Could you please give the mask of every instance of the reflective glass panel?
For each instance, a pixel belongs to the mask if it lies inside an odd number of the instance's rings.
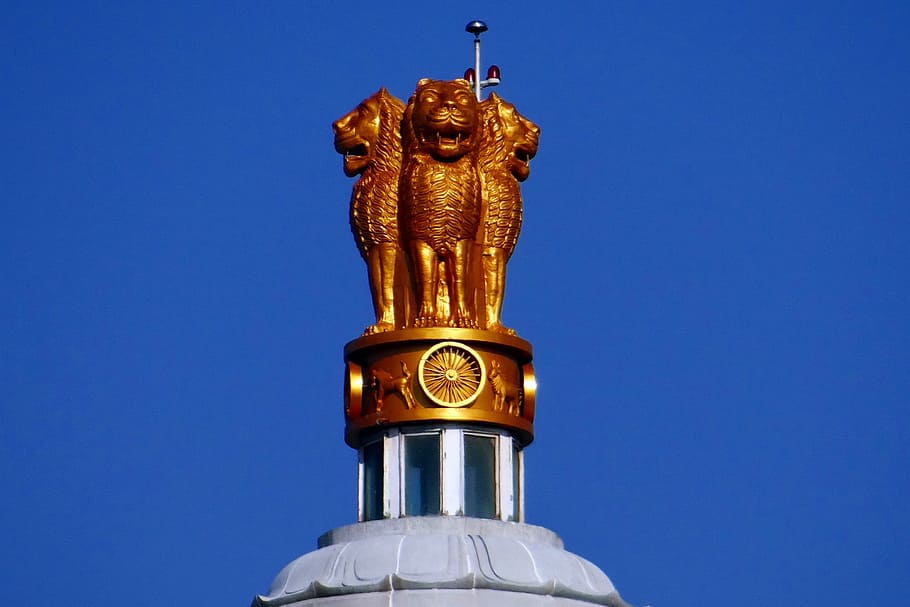
[[[405,503],[404,514],[409,515],[432,515],[440,513],[440,434],[404,436],[405,454]]]
[[[466,434],[464,438],[465,480],[465,515],[483,518],[496,518],[495,489],[495,437],[477,436]]]
[[[363,502],[364,512],[364,520],[374,520],[383,518],[383,441],[381,440],[365,446],[363,450],[364,470]]]

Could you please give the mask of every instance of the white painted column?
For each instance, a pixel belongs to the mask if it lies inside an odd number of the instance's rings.
[[[512,441],[509,436],[500,434],[497,441],[496,466],[497,466],[495,483],[497,488],[496,496],[498,501],[497,506],[497,515],[499,519],[507,521],[513,511],[513,502],[515,498],[512,494]]]
[[[442,445],[441,488],[442,492],[441,509],[443,515],[461,515],[464,511],[464,463],[463,430],[456,428],[443,429],[442,436]]]
[[[357,472],[358,482],[357,503],[358,521],[363,523],[365,514],[364,492],[365,484],[365,467],[363,453],[363,447],[361,446],[358,450],[358,463]]]
[[[402,443],[398,429],[391,429],[384,439],[383,458],[383,490],[384,518],[397,518],[401,516],[401,505],[403,500],[401,479],[404,473],[403,465]]]

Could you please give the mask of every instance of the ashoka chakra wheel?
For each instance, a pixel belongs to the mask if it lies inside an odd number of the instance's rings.
[[[421,387],[429,399],[438,405],[445,407],[463,407],[473,403],[485,385],[486,377],[485,365],[476,351],[460,343],[448,341],[436,344],[424,353],[420,360],[418,370],[418,379]]]

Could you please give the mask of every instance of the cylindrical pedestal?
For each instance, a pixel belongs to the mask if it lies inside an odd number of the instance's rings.
[[[532,362],[532,348],[528,342],[515,336],[480,330],[450,328],[402,329],[401,330],[365,336],[348,343],[345,348],[346,373],[345,390],[346,443],[357,449],[371,433],[386,427],[417,423],[452,422],[492,425],[509,430],[524,447],[532,441],[536,385]]]

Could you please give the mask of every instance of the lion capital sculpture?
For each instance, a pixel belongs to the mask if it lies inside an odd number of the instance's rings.
[[[480,139],[478,103],[467,80],[444,81],[421,79],[406,108],[402,125],[404,153],[399,190],[400,196],[399,216],[403,241],[413,264],[417,304],[416,327],[445,326],[477,328],[473,306],[469,304],[469,255],[480,223],[481,196],[476,154]],[[449,318],[440,318],[436,305],[439,286],[440,261],[451,304]]]
[[[514,335],[501,321],[507,264],[514,250],[522,226],[523,206],[519,184],[529,176],[529,162],[537,152],[540,129],[495,93],[480,103],[467,80],[446,81],[421,79],[407,105],[382,88],[333,124],[335,149],[344,156],[344,173],[350,177],[359,176],[350,199],[350,224],[358,249],[366,262],[375,318],[364,334],[414,327],[437,327],[480,328]]]
[[[350,177],[361,175],[353,188],[350,206],[350,225],[359,250],[366,263],[376,322],[365,330],[366,334],[397,329],[395,301],[396,275],[400,248],[398,222],[398,190],[402,151],[400,125],[405,106],[403,102],[389,93],[385,88],[381,88],[345,116],[333,123],[335,150],[344,155],[344,173]]]
[[[540,131],[539,127],[519,113],[514,106],[493,93],[480,106],[484,126],[479,156],[480,173],[482,182],[484,221],[478,240],[482,248],[482,255],[486,324],[487,329],[511,334],[515,332],[501,325],[501,313],[505,289],[506,265],[515,248],[522,224],[523,206],[519,183],[528,178],[530,171],[529,161],[537,154]]]

